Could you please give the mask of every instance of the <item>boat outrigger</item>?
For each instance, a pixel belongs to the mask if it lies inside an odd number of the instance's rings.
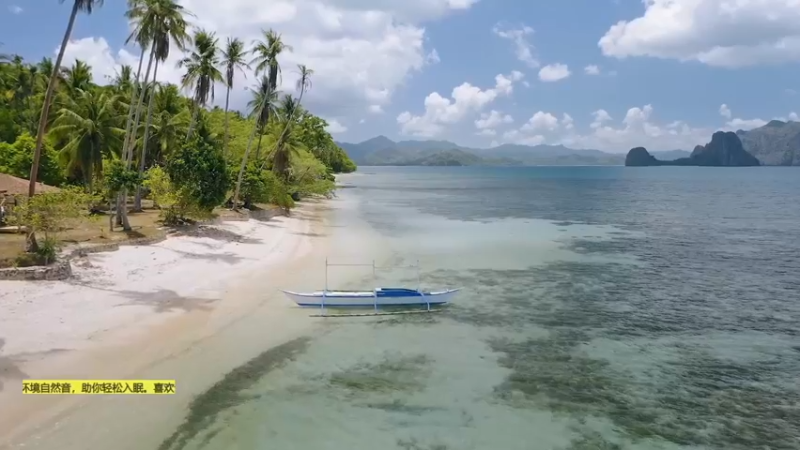
[[[397,267],[377,267],[375,263],[369,264],[331,264],[326,260],[325,290],[303,293],[284,290],[282,291],[300,307],[316,307],[322,310],[326,307],[343,308],[373,308],[377,315],[379,306],[407,306],[426,307],[425,311],[430,311],[431,307],[445,305],[456,295],[459,289],[449,289],[424,291],[419,288],[415,289],[390,287],[379,287],[371,290],[353,291],[328,290],[328,267],[335,266],[358,266],[373,267],[373,280],[376,269],[399,268],[416,268],[419,283],[419,263],[413,266]]]

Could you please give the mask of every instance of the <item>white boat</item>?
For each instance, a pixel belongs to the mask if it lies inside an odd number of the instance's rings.
[[[371,291],[319,291],[307,293],[302,293],[284,290],[282,291],[300,307],[365,307],[388,306],[435,306],[447,304],[460,289],[449,289],[438,291],[421,291],[416,289],[396,288],[377,288]]]
[[[328,289],[328,266],[372,266],[373,280],[377,269],[396,268],[416,268],[418,284],[420,279],[419,270],[419,263],[413,266],[401,267],[377,267],[374,261],[370,264],[331,264],[326,260],[325,286],[323,290],[304,293],[285,290],[281,290],[300,307],[316,307],[324,309],[326,307],[369,307],[374,308],[376,312],[380,306],[426,306],[429,311],[432,306],[439,306],[449,303],[460,289],[449,289],[425,291],[419,289],[378,287],[371,290],[353,291],[332,290]]]

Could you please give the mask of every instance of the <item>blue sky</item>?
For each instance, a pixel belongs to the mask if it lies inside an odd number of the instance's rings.
[[[774,118],[795,119],[800,88],[800,8],[794,0],[565,0],[557,2],[534,0],[262,0],[178,0],[195,14],[194,24],[217,32],[221,39],[234,35],[250,43],[265,28],[275,28],[294,49],[282,58],[285,91],[293,89],[295,65],[302,62],[315,70],[312,88],[303,101],[308,108],[329,120],[336,139],[356,142],[380,134],[396,139],[449,139],[463,145],[486,147],[506,142],[531,144],[544,143],[622,152],[640,144],[656,150],[692,147],[706,142],[715,129],[752,128]],[[70,5],[41,0],[1,0],[0,37],[4,51],[34,59],[54,55],[65,28]],[[97,82],[103,82],[121,63],[136,64],[137,47],[121,48],[128,29],[124,16],[124,2],[109,0],[91,16],[80,15],[67,50],[67,62],[80,57],[92,64]],[[244,107],[253,75],[238,78],[233,97],[234,106]],[[176,82],[181,73],[174,65],[180,54],[176,51],[160,72],[159,80]],[[586,74],[586,66],[598,66],[598,74]]]

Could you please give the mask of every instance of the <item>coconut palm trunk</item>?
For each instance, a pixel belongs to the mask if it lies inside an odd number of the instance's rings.
[[[233,210],[238,209],[238,200],[241,186],[249,155],[255,135],[258,126],[256,125],[253,129],[249,138],[245,153],[243,157],[234,193],[232,205]]]
[[[144,97],[147,90],[145,87],[148,81],[154,58],[154,49],[151,49],[150,56],[145,75],[137,104],[133,123],[129,135],[124,138],[127,140],[127,153],[123,150],[123,156],[125,159],[125,168],[129,169],[132,161],[135,143]],[[117,224],[122,227],[125,232],[131,230],[127,215],[127,189],[123,189],[118,195],[117,206]]]
[[[79,2],[74,1],[67,28],[65,32],[53,70],[50,76],[38,127],[36,144],[31,168],[28,194],[31,198],[35,193],[44,135],[46,131],[47,121],[55,90],[56,82],[60,68],[74,25],[80,6]],[[35,238],[31,233],[28,244],[28,247],[35,250],[37,246]]]
[[[142,147],[141,157],[139,163],[139,173],[140,177],[143,175],[145,167],[147,152],[147,147],[149,139],[151,123],[152,125],[153,108],[156,86],[157,74],[160,61],[156,60],[154,69],[153,82],[150,91],[148,103],[148,113],[146,121]],[[141,200],[141,185],[137,185],[134,206],[134,211],[142,211]]]
[[[127,151],[128,137],[130,133],[133,122],[135,110],[136,101],[137,85],[139,85],[145,51],[146,53],[146,48],[142,47],[139,60],[135,81],[131,90],[131,95],[128,114],[126,122],[126,126],[123,145],[123,150],[122,157],[126,159]]]
[[[225,112],[224,129],[223,152],[223,157],[227,158],[227,148],[229,136],[229,103],[231,87],[228,85],[226,92]]]

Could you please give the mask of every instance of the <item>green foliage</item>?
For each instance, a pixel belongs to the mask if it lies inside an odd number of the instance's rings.
[[[45,239],[35,247],[35,255],[24,256],[17,260],[17,264],[24,265],[38,264],[42,263],[47,264],[54,261],[58,247],[57,234],[85,218],[87,212],[87,208],[95,199],[79,187],[70,187],[57,192],[40,193],[31,198],[26,198],[11,210],[8,221],[10,225],[23,227],[31,240],[36,232],[44,232]]]
[[[190,201],[200,210],[210,211],[224,201],[231,186],[230,179],[219,141],[209,133],[201,119],[194,138],[174,152],[173,156],[168,160],[165,168],[171,182],[181,196],[186,196],[185,200]]]
[[[270,203],[285,207],[291,207],[287,199],[291,200],[287,186],[270,170],[260,168],[261,163],[258,161],[252,161],[247,164],[243,178],[240,194],[240,198],[248,209],[253,203]],[[238,173],[239,168],[231,166],[232,175]]]
[[[29,133],[22,133],[12,145],[4,142],[0,142],[0,172],[27,179],[29,177],[35,146],[35,140]],[[42,152],[40,160],[40,166],[38,174],[38,181],[42,182],[49,185],[57,185],[63,182],[62,170],[58,164],[58,156],[51,146],[45,143]]]
[[[130,168],[126,169],[123,162],[119,160],[113,160],[108,163],[104,169],[104,175],[103,180],[107,198],[111,198],[124,189],[133,190],[136,186],[142,182],[142,178],[136,170]]]
[[[178,201],[178,197],[176,192],[166,171],[161,166],[156,166],[146,171],[143,186],[149,190],[151,198],[160,207],[168,210],[175,206]]]
[[[269,100],[259,96],[254,104],[267,104],[268,114],[246,114],[232,110],[226,115],[222,107],[207,111],[193,106],[212,98],[230,71],[242,66],[245,60],[239,53],[252,51],[236,47],[233,57],[219,49],[214,34],[199,32],[192,41],[184,63],[186,71],[184,81],[191,90],[191,99],[184,97],[176,85],[161,84],[157,87],[144,170],[159,166],[161,171],[149,172],[147,195],[168,210],[185,211],[194,216],[204,214],[222,203],[232,187],[227,165],[239,167],[257,118],[268,120],[258,127],[250,157],[260,154],[259,161],[248,165],[241,196],[247,202],[271,202],[286,207],[294,206],[290,195],[329,195],[334,188],[332,173],[355,171],[355,166],[325,130],[327,123],[304,109],[300,90],[278,100],[275,86],[280,67],[281,52],[291,46],[282,42],[280,34],[270,30],[255,55],[265,77]],[[92,82],[92,68],[83,61],[65,61],[71,65],[61,67],[50,113],[38,174],[39,180],[50,185],[81,184],[106,196],[125,187],[131,193],[134,176],[119,164],[133,86],[133,68],[125,65],[107,87]],[[12,55],[7,63],[0,64],[0,171],[23,178],[29,176],[39,117],[54,62],[47,57],[34,64]],[[138,27],[133,37],[155,33],[159,51],[164,49],[163,43],[186,41],[180,8],[152,15],[147,3],[137,3],[130,17]],[[138,168],[145,131],[146,108],[135,131],[132,168]],[[228,125],[227,151],[221,152],[226,121]],[[160,28],[146,21],[156,18],[169,25]],[[313,95],[310,81],[305,80],[304,93]],[[186,135],[194,119],[192,138],[187,144]],[[162,190],[152,187],[154,183],[166,186]],[[278,178],[269,173],[275,169]],[[163,198],[156,200],[160,191]]]

